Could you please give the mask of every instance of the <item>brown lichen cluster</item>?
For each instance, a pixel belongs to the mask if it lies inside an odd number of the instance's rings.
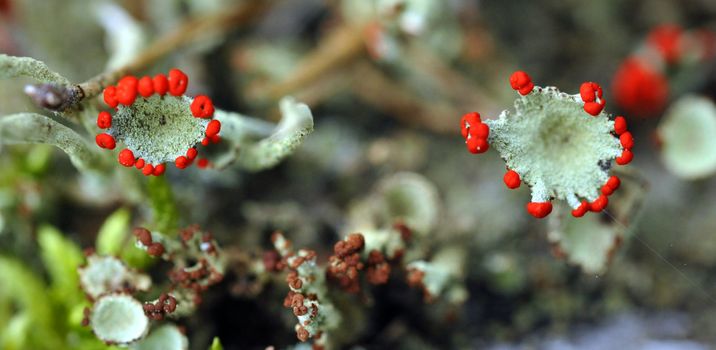
[[[133,232],[139,243],[145,247],[149,255],[162,258],[173,263],[174,267],[167,273],[170,281],[168,294],[163,292],[162,296],[168,296],[170,303],[166,306],[161,296],[157,304],[145,303],[145,311],[148,317],[162,317],[167,314],[175,311],[177,301],[175,297],[181,299],[187,299],[196,306],[202,303],[202,295],[209,287],[218,283],[223,279],[223,275],[213,261],[218,260],[218,248],[210,233],[202,231],[198,226],[194,225],[180,231],[178,244],[174,242],[163,242],[153,241],[151,232],[144,228],[135,228]],[[174,306],[167,308],[168,305]]]
[[[147,317],[153,320],[163,320],[165,316],[172,313],[176,310],[177,304],[177,300],[172,296],[166,293],[162,293],[156,302],[145,302],[143,305],[144,312]]]

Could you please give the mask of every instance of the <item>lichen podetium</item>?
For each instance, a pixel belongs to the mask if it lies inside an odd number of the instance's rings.
[[[117,141],[121,141],[127,146],[118,154],[118,162],[125,167],[135,167],[141,170],[144,175],[153,175],[158,176],[164,174],[166,162],[173,162],[177,168],[183,169],[190,165],[197,156],[196,145],[200,143],[204,146],[221,141],[219,135],[221,123],[213,118],[214,108],[212,101],[207,96],[199,95],[193,99],[183,95],[188,85],[188,76],[178,69],[172,69],[167,76],[159,74],[153,77],[146,76],[139,79],[133,76],[127,76],[119,80],[116,86],[108,86],[104,91],[104,102],[117,112],[113,115],[106,111],[99,112],[96,126],[107,131],[96,136],[97,145],[105,149],[114,150]],[[197,161],[199,167],[207,167],[207,160],[202,158]]]
[[[533,217],[543,218],[552,211],[552,200],[565,200],[573,208],[572,215],[581,218],[587,211],[600,212],[608,205],[608,198],[620,185],[619,177],[609,175],[613,160],[620,165],[627,165],[632,159],[633,136],[627,130],[625,118],[618,116],[614,119],[603,111],[605,104],[600,86],[593,82],[586,82],[581,85],[579,94],[572,95],[561,92],[555,87],[536,87],[526,72],[516,71],[510,78],[510,84],[520,95],[514,105],[514,111],[503,111],[497,119],[483,121],[477,112],[469,113],[462,117],[461,130],[468,149],[472,153],[484,153],[491,147],[500,153],[508,169],[503,180],[509,189],[518,188],[523,181],[531,188],[532,197],[526,208]]]

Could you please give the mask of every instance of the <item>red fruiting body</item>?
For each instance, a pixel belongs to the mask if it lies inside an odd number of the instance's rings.
[[[204,158],[202,158],[198,160],[197,166],[200,168],[206,168],[208,165],[209,164],[208,159]]]
[[[197,152],[196,148],[189,148],[191,149],[187,150],[186,157],[190,160],[188,161],[193,161],[196,157],[198,154],[198,150]]]
[[[152,164],[146,164],[142,169],[142,173],[146,176],[153,174],[154,170],[154,168]]]
[[[168,90],[170,94],[174,96],[178,96],[182,95],[186,91],[188,84],[188,76],[181,71],[177,69],[172,69],[169,71],[168,84]]]
[[[608,204],[608,197],[605,195],[600,195],[596,200],[591,203],[590,204],[590,211],[597,212],[604,210]]]
[[[189,165],[190,161],[187,157],[184,156],[180,156],[176,158],[175,162],[175,166],[180,169],[184,169]]]
[[[680,26],[669,24],[665,24],[652,29],[647,38],[647,43],[657,51],[668,64],[673,64],[678,62],[682,55],[682,44],[683,32]]]
[[[605,195],[609,196],[613,193],[618,189],[621,182],[618,177],[614,176],[612,176],[607,181],[602,188],[602,193]]]
[[[206,131],[206,136],[210,138],[216,136],[220,131],[221,125],[220,121],[216,120],[211,120],[207,126]]]
[[[516,71],[511,75],[510,80],[511,87],[516,90],[522,95],[526,95],[530,93],[534,88],[534,84],[531,80],[529,75],[523,71]]]
[[[505,174],[503,178],[503,180],[507,187],[511,189],[515,189],[519,187],[521,183],[520,177],[518,173],[512,170],[508,170]]]
[[[208,146],[210,143],[210,141],[208,137],[204,137],[201,142],[202,145],[204,146]]]
[[[603,187],[602,185],[601,191],[603,195],[609,196],[614,193],[614,189],[609,186],[606,183]]]
[[[489,126],[486,124],[482,123],[478,123],[473,127],[470,128],[469,132],[471,136],[472,137],[480,139],[487,139],[489,135]]]
[[[220,142],[221,138],[219,135],[214,135],[210,137],[209,136],[209,141],[210,139],[211,143],[216,144]]]
[[[580,217],[584,216],[589,209],[590,207],[589,203],[586,201],[582,201],[582,202],[579,207],[571,211],[572,216],[576,217]]]
[[[118,160],[120,164],[126,167],[132,167],[135,163],[135,159],[134,155],[132,151],[128,149],[125,149],[120,152],[118,156]]]
[[[103,111],[99,113],[97,120],[97,126],[102,129],[106,129],[110,127],[112,122],[112,118],[111,114],[105,111]]]
[[[114,138],[111,135],[104,133],[96,135],[96,142],[99,147],[112,150],[116,147],[116,143]]]
[[[626,119],[622,116],[617,116],[614,121],[614,130],[617,135],[620,135],[627,131],[627,126]]]
[[[474,154],[482,153],[486,152],[489,148],[489,145],[485,139],[481,139],[473,137],[472,137],[467,140],[467,147],[469,151],[470,152]]]
[[[209,97],[204,95],[196,96],[190,107],[192,113],[195,117],[200,118],[208,118],[212,116],[214,112],[214,108],[213,103]]]
[[[166,76],[163,74],[156,74],[152,80],[153,84],[153,88],[155,92],[161,96],[164,96],[168,90],[169,86],[168,80]]]
[[[139,78],[138,87],[138,91],[141,96],[145,98],[147,98],[153,94],[154,94],[154,88],[152,78],[148,76],[145,76],[140,79]]]
[[[606,184],[606,186],[610,187],[613,191],[618,189],[619,188],[621,183],[620,179],[616,176],[611,176],[608,180]]]
[[[138,81],[136,77],[130,76],[126,76],[117,83],[116,92],[117,101],[121,104],[127,106],[133,104],[136,98],[137,94],[137,87]]]
[[[584,107],[585,112],[593,116],[597,116],[603,109],[605,105],[605,100],[602,99],[603,93],[601,86],[599,84],[592,82],[584,82],[580,87],[580,95],[583,101],[585,102]]]
[[[155,176],[160,176],[164,174],[166,168],[165,164],[158,164],[158,165],[154,167],[153,174]]]
[[[620,135],[619,139],[622,146],[627,149],[631,149],[633,147],[634,143],[633,137],[631,133],[627,131],[627,132],[624,133]]]
[[[631,114],[644,117],[658,114],[666,105],[668,99],[669,89],[668,82],[664,75],[660,73],[644,61],[634,57],[626,59],[621,65],[614,76],[612,86],[613,93],[617,104]]]
[[[471,127],[481,123],[481,119],[479,113],[473,112],[463,115],[461,121],[461,131],[463,138],[467,138],[469,131]]]
[[[550,214],[552,210],[552,202],[529,202],[526,206],[527,212],[536,218],[543,218]]]
[[[620,156],[616,158],[616,163],[619,165],[625,165],[631,162],[633,158],[633,154],[631,150],[625,148]]]
[[[116,87],[112,86],[109,86],[105,88],[103,95],[104,102],[110,107],[112,108],[116,108],[117,107],[119,103],[116,96]]]
[[[140,158],[136,160],[135,167],[138,169],[143,169],[144,165],[145,167],[145,163],[144,159]]]

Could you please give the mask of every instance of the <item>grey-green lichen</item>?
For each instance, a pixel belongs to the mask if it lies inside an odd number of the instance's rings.
[[[704,178],[710,176],[716,172],[716,107],[712,101],[704,97],[690,96],[685,96],[674,103],[666,113],[658,128],[659,135],[663,144],[661,152],[664,163],[669,170],[679,177],[690,180]]]
[[[580,205],[579,197],[592,201],[600,195],[599,190],[607,180],[612,160],[621,155],[622,149],[618,138],[611,134],[614,122],[603,112],[593,117],[585,112],[580,96],[563,93],[553,87],[536,88],[526,96],[522,96],[515,101],[515,112],[503,111],[497,120],[484,120],[490,128],[489,142],[500,154],[505,161],[508,168],[517,172],[524,183],[528,184],[532,191],[532,202],[545,202],[553,198],[566,200],[573,209]]]
[[[135,157],[143,159],[150,164],[159,164],[167,162],[173,162],[178,157],[186,154],[187,150],[203,140],[208,120],[194,117],[190,111],[191,98],[184,96],[180,97],[152,95],[148,98],[138,97],[132,105],[128,106],[120,105],[118,111],[112,116],[112,126],[108,129],[108,133],[123,143],[133,152]]]
[[[383,178],[369,196],[357,201],[350,207],[346,232],[362,232],[366,238],[366,251],[370,253],[369,247],[375,239],[377,245],[386,246],[389,252],[404,247],[399,234],[395,238],[393,225],[397,223],[405,224],[416,236],[425,237],[438,223],[440,202],[436,187],[428,179],[416,173],[401,172]],[[385,253],[385,249],[379,249]]]
[[[240,125],[245,124],[245,120],[238,119],[237,115],[219,111],[216,112],[216,119],[222,123],[222,136],[234,145],[236,158],[231,157],[220,162],[227,165],[235,160],[242,168],[252,171],[258,171],[275,166],[294,151],[302,142],[305,137],[313,131],[313,117],[308,105],[296,102],[292,97],[285,97],[280,101],[279,106],[282,117],[280,121],[269,136],[255,142],[248,142],[246,133],[238,132]],[[259,124],[256,131],[263,131],[266,127]],[[221,167],[221,163],[216,166]]]
[[[56,83],[65,85],[69,85],[70,81],[66,78],[50,69],[44,62],[28,57],[21,57],[9,56],[4,54],[0,54],[0,78],[29,77],[44,83]]]
[[[135,350],[153,350],[157,349],[168,350],[185,350],[189,348],[189,343],[187,337],[179,329],[175,324],[164,324],[155,329],[153,329],[148,336],[130,345],[130,349]]]
[[[98,155],[85,139],[73,130],[47,117],[38,114],[30,113],[20,113],[0,118],[0,144],[16,144],[37,143],[54,145],[58,147],[68,154],[73,165],[81,170],[85,170],[93,168],[100,164]]]
[[[468,292],[464,284],[466,264],[466,250],[460,246],[448,246],[443,248],[434,255],[430,261],[422,260],[418,260],[410,263],[406,266],[410,275],[420,277],[420,284],[423,290],[425,298],[431,301],[438,297],[444,296],[449,303],[456,304],[461,304],[467,300]]]
[[[143,291],[148,289],[151,285],[151,280],[148,276],[139,273],[130,269],[120,260],[112,256],[101,256],[94,254],[88,257],[87,265],[78,269],[81,287],[89,297],[95,299],[105,294],[115,292],[120,292],[128,289],[134,291]]]

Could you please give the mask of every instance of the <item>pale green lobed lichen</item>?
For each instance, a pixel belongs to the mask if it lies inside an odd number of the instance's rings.
[[[346,232],[360,232],[366,235],[366,240],[372,240],[372,235],[381,240],[382,232],[396,223],[401,223],[406,225],[417,235],[422,237],[427,236],[437,223],[440,211],[439,209],[440,203],[437,190],[433,184],[423,176],[416,173],[402,172],[383,178],[369,196],[354,203],[350,209]],[[391,229],[387,231],[395,231]]]
[[[45,83],[56,83],[65,85],[69,85],[70,81],[66,78],[50,69],[44,62],[28,57],[21,57],[9,56],[4,54],[0,54],[0,78],[30,77]]]
[[[422,286],[426,299],[433,300],[439,297],[443,297],[448,302],[452,304],[461,304],[465,302],[469,295],[464,283],[466,268],[466,250],[460,246],[447,246],[438,251],[429,261],[423,260],[418,260],[410,263],[405,267],[410,271],[419,271],[422,275]]]
[[[122,261],[112,256],[101,256],[94,254],[88,257],[87,265],[78,269],[81,287],[89,297],[95,299],[103,295],[108,293],[124,291],[125,289],[138,290],[148,290],[151,285],[151,280],[148,276],[129,269]]]
[[[94,304],[90,314],[90,325],[93,331],[98,338],[109,344],[129,344],[136,341],[146,335],[149,328],[149,319],[146,317],[141,303],[132,297],[126,294],[108,294],[103,296]]]
[[[489,144],[501,154],[509,169],[516,171],[520,176],[522,181],[530,186],[532,191],[532,202],[545,202],[553,198],[566,200],[573,209],[579,206],[581,197],[593,202],[600,195],[599,191],[609,177],[608,173],[613,159],[621,155],[622,149],[618,138],[611,134],[614,124],[604,112],[594,117],[585,112],[580,96],[563,93],[553,87],[536,88],[526,96],[522,96],[515,101],[515,112],[503,111],[498,119],[483,121],[490,127]]]
[[[25,144],[29,143],[48,144],[53,145],[61,149],[69,156],[71,161],[74,166],[81,170],[87,170],[98,167],[101,163],[95,149],[90,147],[89,143],[75,131],[45,116],[33,113],[20,113],[12,115],[0,117],[0,144]]]
[[[665,165],[673,173],[683,179],[692,180],[704,178],[713,175],[716,171],[716,107],[713,102],[706,98],[693,96],[685,96],[674,103],[666,113],[659,126],[658,131],[663,143],[661,155]]]
[[[167,162],[173,162],[178,157],[186,154],[187,150],[201,142],[205,135],[204,132],[210,120],[199,118],[195,118],[190,111],[191,98],[183,96],[181,97],[152,95],[148,98],[137,97],[136,101],[130,106],[124,106],[120,105],[118,111],[112,116],[112,125],[107,132],[123,143],[133,152],[135,157],[142,158],[150,164],[159,164]]]
[[[642,204],[645,198],[646,182],[638,173],[623,172],[618,174],[621,180],[619,191],[614,192],[611,198],[612,203],[608,213],[610,220],[604,220],[604,217],[592,215],[579,218],[572,217],[563,205],[558,205],[555,210],[556,214],[550,216],[548,222],[549,229],[547,235],[548,239],[558,256],[563,256],[568,262],[581,268],[584,273],[597,274],[605,272],[611,260],[622,241],[630,236]]]
[[[187,337],[179,329],[175,324],[164,324],[155,329],[153,329],[148,336],[130,345],[129,349],[136,350],[154,350],[158,349],[167,350],[187,350],[189,347],[189,343]]]

